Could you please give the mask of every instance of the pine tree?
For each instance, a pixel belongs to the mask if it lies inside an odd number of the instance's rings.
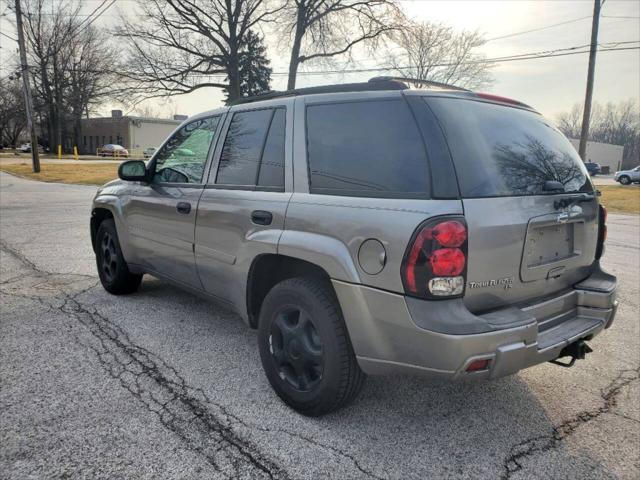
[[[270,67],[270,62],[266,55],[266,49],[262,37],[252,31],[249,31],[241,51],[238,55],[240,82],[240,92],[243,97],[256,95],[270,91],[270,85],[272,69]],[[226,95],[226,102],[229,103],[229,95],[227,90]]]

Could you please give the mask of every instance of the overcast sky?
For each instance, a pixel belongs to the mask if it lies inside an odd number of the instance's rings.
[[[478,50],[490,58],[533,52],[545,51],[584,45],[590,42],[591,20],[593,0],[515,1],[457,1],[414,0],[401,2],[409,17],[418,20],[443,22],[457,29],[479,30],[489,39],[564,22],[570,23],[542,30],[489,41]],[[492,71],[495,82],[487,91],[517,99],[529,104],[551,117],[584,99],[588,54],[499,63]],[[594,100],[598,102],[615,102],[633,97],[640,101],[640,49],[599,53],[597,58]],[[605,0],[601,11],[599,44],[640,41],[640,0]],[[167,105],[153,100],[152,105],[163,114],[175,112],[189,115],[220,106],[223,94],[214,89],[202,89],[189,95],[172,97]],[[299,74],[298,87],[323,84],[366,80],[377,74],[361,73],[360,74],[315,76]],[[117,6],[100,20],[105,26],[111,24],[117,17],[118,10],[125,13],[132,8],[130,2],[117,2]],[[287,70],[287,58],[278,52],[269,51],[275,73]],[[376,58],[367,58],[359,53],[354,68],[367,68],[376,66]],[[0,63],[5,61],[12,42],[1,36]],[[273,75],[272,88],[284,89],[287,76]],[[15,34],[6,19],[1,23],[3,32]],[[92,9],[95,1],[86,0],[88,10]],[[313,70],[319,67],[303,65],[302,70]],[[637,47],[640,43],[618,46]]]

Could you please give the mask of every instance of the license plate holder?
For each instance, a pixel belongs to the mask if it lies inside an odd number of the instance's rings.
[[[540,266],[552,264],[571,257],[576,254],[574,246],[575,233],[574,228],[574,223],[568,223],[564,224],[549,225],[532,228],[528,234],[525,249],[525,264],[527,268],[532,268]]]

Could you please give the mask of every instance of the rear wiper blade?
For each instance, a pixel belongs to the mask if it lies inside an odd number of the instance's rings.
[[[548,192],[562,192],[566,191],[564,186],[561,182],[548,180],[544,184],[542,190]]]
[[[554,208],[557,210],[565,208],[573,204],[578,203],[587,202],[591,201],[595,199],[598,191],[591,193],[583,193],[585,192],[575,194],[569,197],[562,198],[558,200],[554,201]]]

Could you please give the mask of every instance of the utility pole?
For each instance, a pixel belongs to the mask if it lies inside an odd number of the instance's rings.
[[[581,134],[579,146],[579,154],[583,161],[586,161],[586,150],[589,131],[590,116],[591,112],[593,88],[598,37],[599,20],[600,16],[601,4],[601,0],[594,0],[594,7],[592,23],[591,41],[589,58],[587,82],[582,124],[581,129]]]
[[[21,67],[21,74],[23,81],[23,89],[25,100],[25,106],[27,117],[27,127],[30,131],[32,160],[32,168],[34,173],[40,172],[40,164],[37,137],[33,120],[33,103],[30,86],[30,79],[29,68],[27,62],[25,42],[22,21],[22,17],[20,0],[15,0],[16,21]]]

